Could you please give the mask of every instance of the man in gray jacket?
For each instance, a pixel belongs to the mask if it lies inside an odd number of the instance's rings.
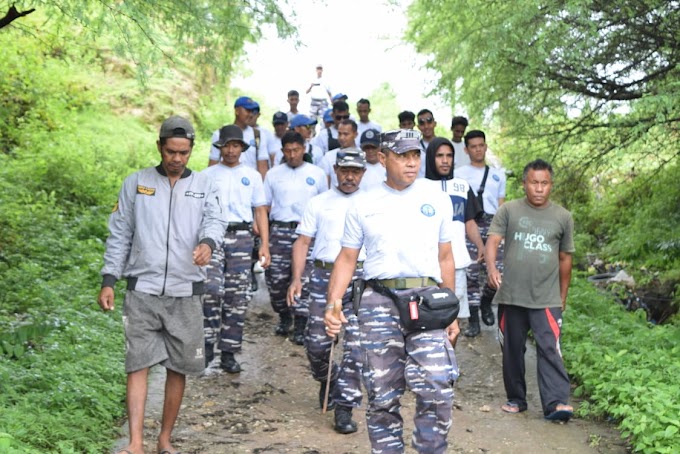
[[[224,235],[225,225],[220,219],[216,189],[208,175],[193,172],[186,167],[192,151],[195,134],[192,125],[184,118],[172,116],[162,124],[157,145],[162,160],[158,166],[140,170],[126,178],[109,220],[110,235],[107,241],[102,272],[103,280],[98,302],[104,311],[114,310],[114,285],[118,279],[126,278],[127,286],[123,309],[123,322],[126,340],[127,401],[130,437],[129,445],[122,452],[143,454],[143,425],[149,367],[161,363],[167,370],[163,416],[157,447],[159,453],[176,452],[171,444],[171,434],[183,397],[186,374],[199,374],[204,370],[202,294],[206,277],[205,266]]]

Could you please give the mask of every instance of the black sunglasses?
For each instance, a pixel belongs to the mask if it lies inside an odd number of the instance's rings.
[[[335,120],[340,121],[345,120],[350,118],[350,115],[336,115],[334,116]]]
[[[427,118],[419,119],[418,120],[418,124],[420,125],[424,125],[422,124],[428,123],[428,124],[433,122],[434,121],[433,117],[425,117]]]

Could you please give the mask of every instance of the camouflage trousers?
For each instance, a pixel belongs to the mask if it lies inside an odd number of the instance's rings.
[[[363,378],[368,398],[367,413],[367,424],[372,454],[404,453],[403,420],[400,414],[400,398],[404,394],[406,386],[416,395],[415,428],[413,432],[412,446],[420,453],[445,453],[447,449],[447,435],[452,424],[453,384],[459,373],[454,351],[444,330],[405,332],[400,320],[398,310],[390,299],[368,288],[363,295],[359,315],[361,349],[363,356]],[[399,296],[408,296],[422,289],[396,290]]]
[[[361,405],[362,395],[360,383],[362,370],[358,320],[354,314],[351,299],[351,285],[343,296],[343,312],[348,321],[345,330],[343,340],[343,355],[340,367],[334,362],[332,366],[331,379],[337,382],[330,397],[338,404],[349,407],[357,407]],[[309,316],[305,333],[305,347],[313,377],[316,381],[325,382],[327,378],[331,346],[333,340],[326,334],[324,320],[328,284],[331,271],[314,266],[311,274]],[[356,271],[355,278],[364,274],[360,271]]]
[[[294,316],[309,317],[309,276],[312,268],[311,260],[307,260],[302,280],[302,291],[299,302],[289,309],[286,300],[286,295],[291,279],[292,245],[298,237],[294,228],[276,225],[272,225],[270,231],[270,246],[271,262],[269,267],[265,271],[265,278],[269,293],[272,307],[276,313],[280,313],[290,311]],[[310,253],[313,248],[310,244]]]
[[[310,106],[310,116],[312,119],[319,120],[319,123],[321,123],[321,120],[325,111],[328,107],[328,99],[322,99],[312,98]]]
[[[203,299],[205,349],[212,352],[217,342],[219,350],[233,353],[239,352],[241,348],[246,309],[251,297],[248,291],[250,284],[250,275],[251,253],[253,245],[253,237],[250,231],[246,230],[226,231],[222,247],[215,250],[207,269],[207,281],[206,292]]]
[[[477,263],[478,253],[477,247],[466,238],[466,243],[472,262],[467,269],[468,302],[469,306],[479,306],[483,296],[491,300],[495,294],[495,290],[488,285],[486,267],[484,263]],[[482,240],[486,244],[488,236],[488,232],[493,216],[491,215],[485,215],[482,219],[478,220],[477,223]],[[503,268],[504,245],[502,241],[498,248],[496,264],[498,269],[502,274]]]

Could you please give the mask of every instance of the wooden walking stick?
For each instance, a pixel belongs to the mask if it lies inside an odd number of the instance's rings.
[[[334,347],[336,343],[337,339],[334,338],[332,341],[331,346],[329,357],[328,372],[327,376],[324,400],[322,412],[324,415],[327,411],[330,388],[331,379]],[[336,299],[333,304],[333,315],[339,320],[342,309],[342,299]]]

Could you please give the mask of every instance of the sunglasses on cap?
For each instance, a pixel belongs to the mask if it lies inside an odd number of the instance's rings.
[[[425,117],[427,118],[418,119],[418,123],[419,125],[428,124],[432,123],[434,121],[433,117]]]
[[[335,115],[334,117],[336,121],[340,121],[345,120],[350,118],[350,115],[348,114],[346,115]]]

